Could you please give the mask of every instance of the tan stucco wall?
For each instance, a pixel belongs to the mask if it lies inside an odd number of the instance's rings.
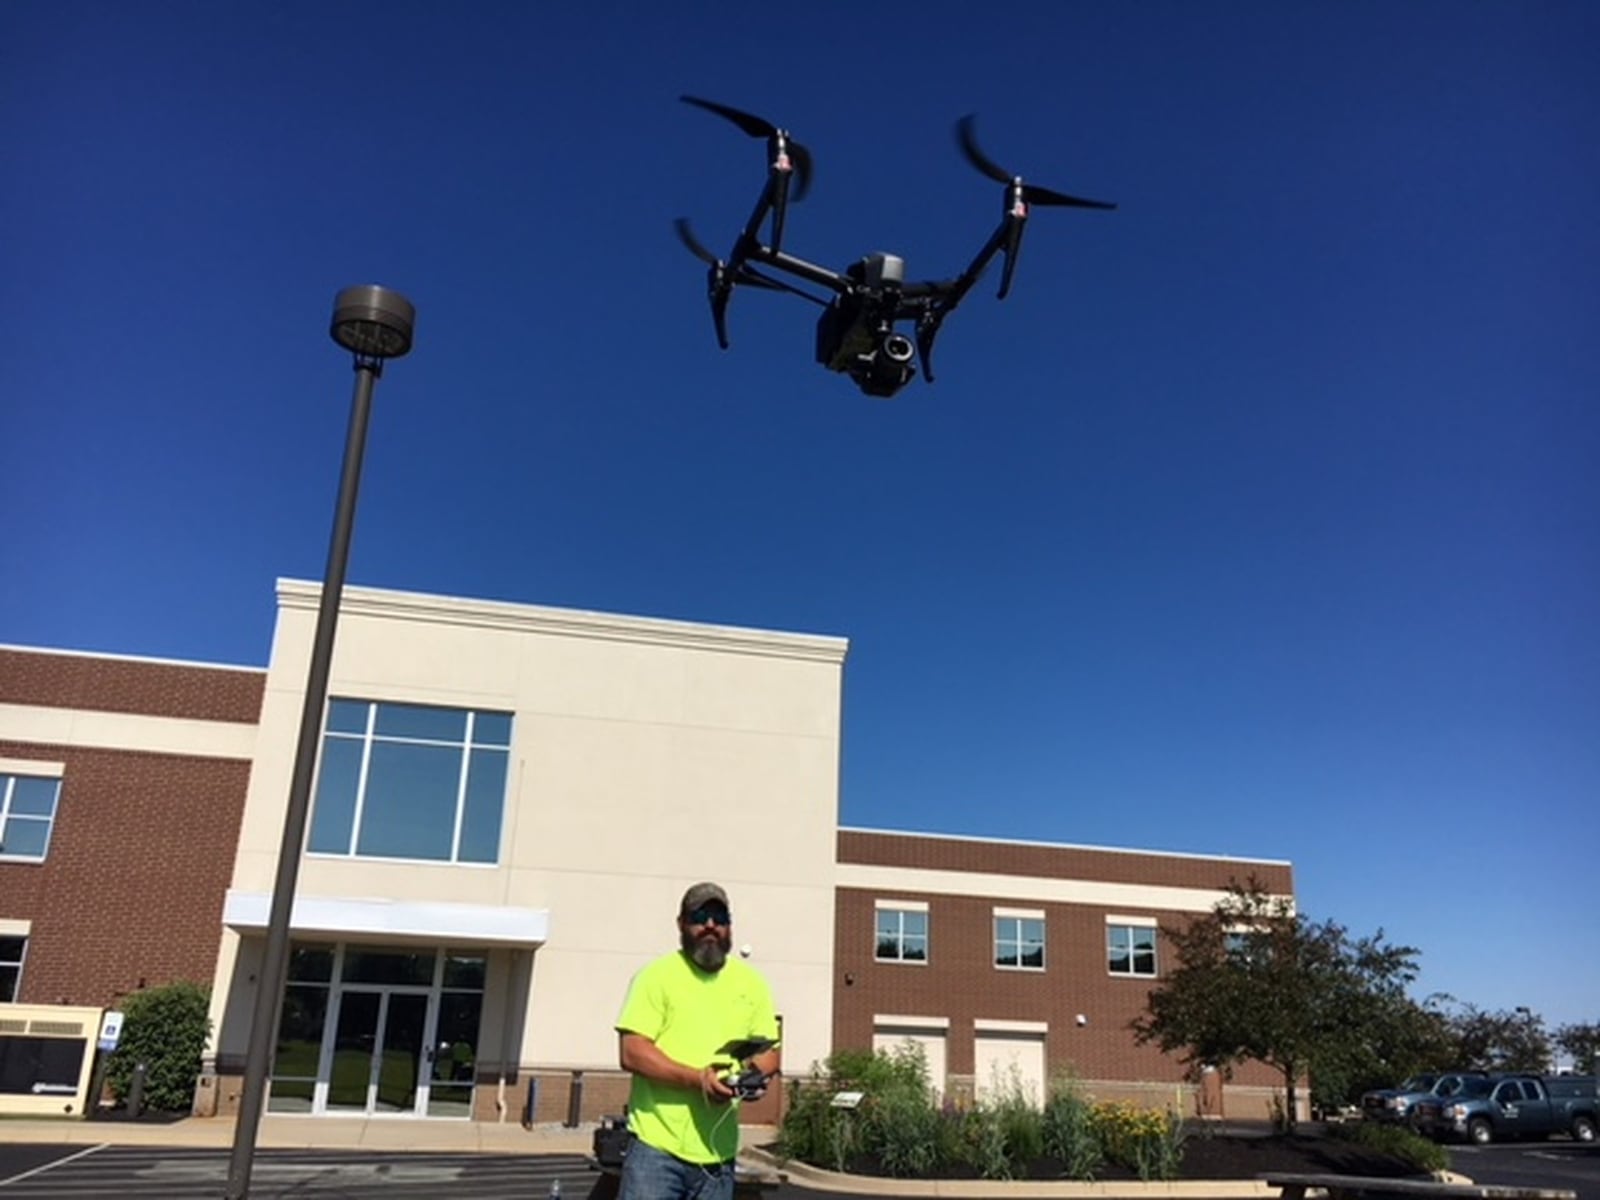
[[[335,645],[330,692],[337,696],[511,711],[514,717],[501,861],[494,867],[380,862],[311,856],[304,859],[296,895],[510,906],[548,912],[548,939],[532,953],[532,982],[513,1064],[591,1068],[615,1066],[613,1019],[632,971],[676,942],[673,917],[684,886],[711,877],[729,889],[735,913],[734,937],[770,979],[785,1020],[788,1061],[806,1064],[827,1054],[832,1022],[831,980],[841,683],[845,640],[347,587]],[[232,888],[264,894],[272,889],[316,614],[317,586],[285,581],[279,585],[279,612]],[[213,1007],[223,1056],[243,1055],[247,997],[228,997],[239,939],[223,932]],[[484,1013],[483,1056],[498,1048],[501,1013]],[[506,950],[490,980],[515,975]]]

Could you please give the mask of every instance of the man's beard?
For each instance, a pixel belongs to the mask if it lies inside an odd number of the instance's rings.
[[[683,950],[696,965],[707,971],[716,972],[724,966],[731,948],[731,935],[725,932],[708,932],[697,940],[689,930],[683,930],[680,935]]]

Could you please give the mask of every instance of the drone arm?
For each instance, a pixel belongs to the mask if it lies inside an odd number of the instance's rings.
[[[836,292],[843,293],[850,291],[853,285],[845,276],[772,247],[767,247],[757,243],[747,248],[747,257]]]
[[[933,383],[932,348],[944,321],[981,277],[994,256],[1003,249],[1008,251],[1007,272],[1002,284],[1002,298],[1008,288],[1015,247],[1020,233],[1020,223],[1009,212],[962,274],[953,280],[905,285],[903,294],[908,302],[906,315],[916,315],[916,341],[926,382]]]

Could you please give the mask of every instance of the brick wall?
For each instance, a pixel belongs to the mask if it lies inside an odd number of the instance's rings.
[[[230,878],[249,771],[249,762],[0,741],[0,757],[57,761],[66,766],[48,855],[43,863],[0,862],[0,916],[32,921],[20,1000],[32,1003],[65,1003],[110,1006],[126,992],[179,979],[210,983],[219,942],[223,899]]]
[[[947,1072],[963,1091],[973,1073],[976,1020],[1046,1022],[1046,1073],[1070,1068],[1080,1080],[1177,1084],[1183,1065],[1152,1047],[1136,1045],[1128,1024],[1145,1010],[1149,992],[1172,960],[1171,945],[1158,933],[1157,980],[1110,975],[1107,970],[1106,916],[1128,910],[1084,904],[1042,902],[1017,894],[945,894],[841,888],[836,893],[836,981],[833,1044],[836,1048],[872,1046],[874,1014],[949,1018],[946,1045]],[[1219,889],[1253,875],[1272,891],[1292,894],[1292,872],[1288,864],[843,831],[839,835],[839,862],[925,869],[1143,885]],[[929,951],[925,965],[875,961],[875,900],[917,900],[928,905]],[[998,969],[993,962],[993,910],[997,906],[1043,910],[1046,928],[1045,971]],[[1241,1085],[1273,1083],[1274,1075],[1253,1063],[1237,1069],[1234,1080]],[[1163,924],[1182,923],[1190,914],[1135,909]]]
[[[252,724],[258,721],[266,671],[238,668],[220,668],[83,655],[0,649],[0,703],[79,709]]]
[[[250,764],[242,760],[0,740],[0,757],[66,764],[49,849],[43,863],[0,862],[0,917],[32,922],[19,1000],[109,1006],[130,991],[179,979],[210,982],[220,937],[222,903],[232,870]],[[245,724],[258,721],[265,671],[0,648],[0,703]]]

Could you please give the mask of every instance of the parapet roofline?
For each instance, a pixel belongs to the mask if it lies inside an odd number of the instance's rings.
[[[342,593],[340,610],[343,615],[374,617],[559,636],[578,637],[841,664],[849,649],[847,637],[776,631],[476,599],[346,585]],[[308,580],[278,579],[277,592],[280,609],[313,610],[320,604],[321,584]]]
[[[231,664],[140,655],[54,647],[30,646],[0,643],[0,651],[42,655],[94,659],[220,671],[239,672],[262,675],[266,675],[266,668],[260,666]]]
[[[1246,856],[1121,847],[941,833],[912,830],[898,830],[840,825],[837,830],[841,834],[860,834],[889,837],[1000,845],[1023,846],[1045,849],[1066,850],[1148,857],[1163,857],[1215,862],[1247,863],[1279,867],[1293,867],[1292,861]]]

